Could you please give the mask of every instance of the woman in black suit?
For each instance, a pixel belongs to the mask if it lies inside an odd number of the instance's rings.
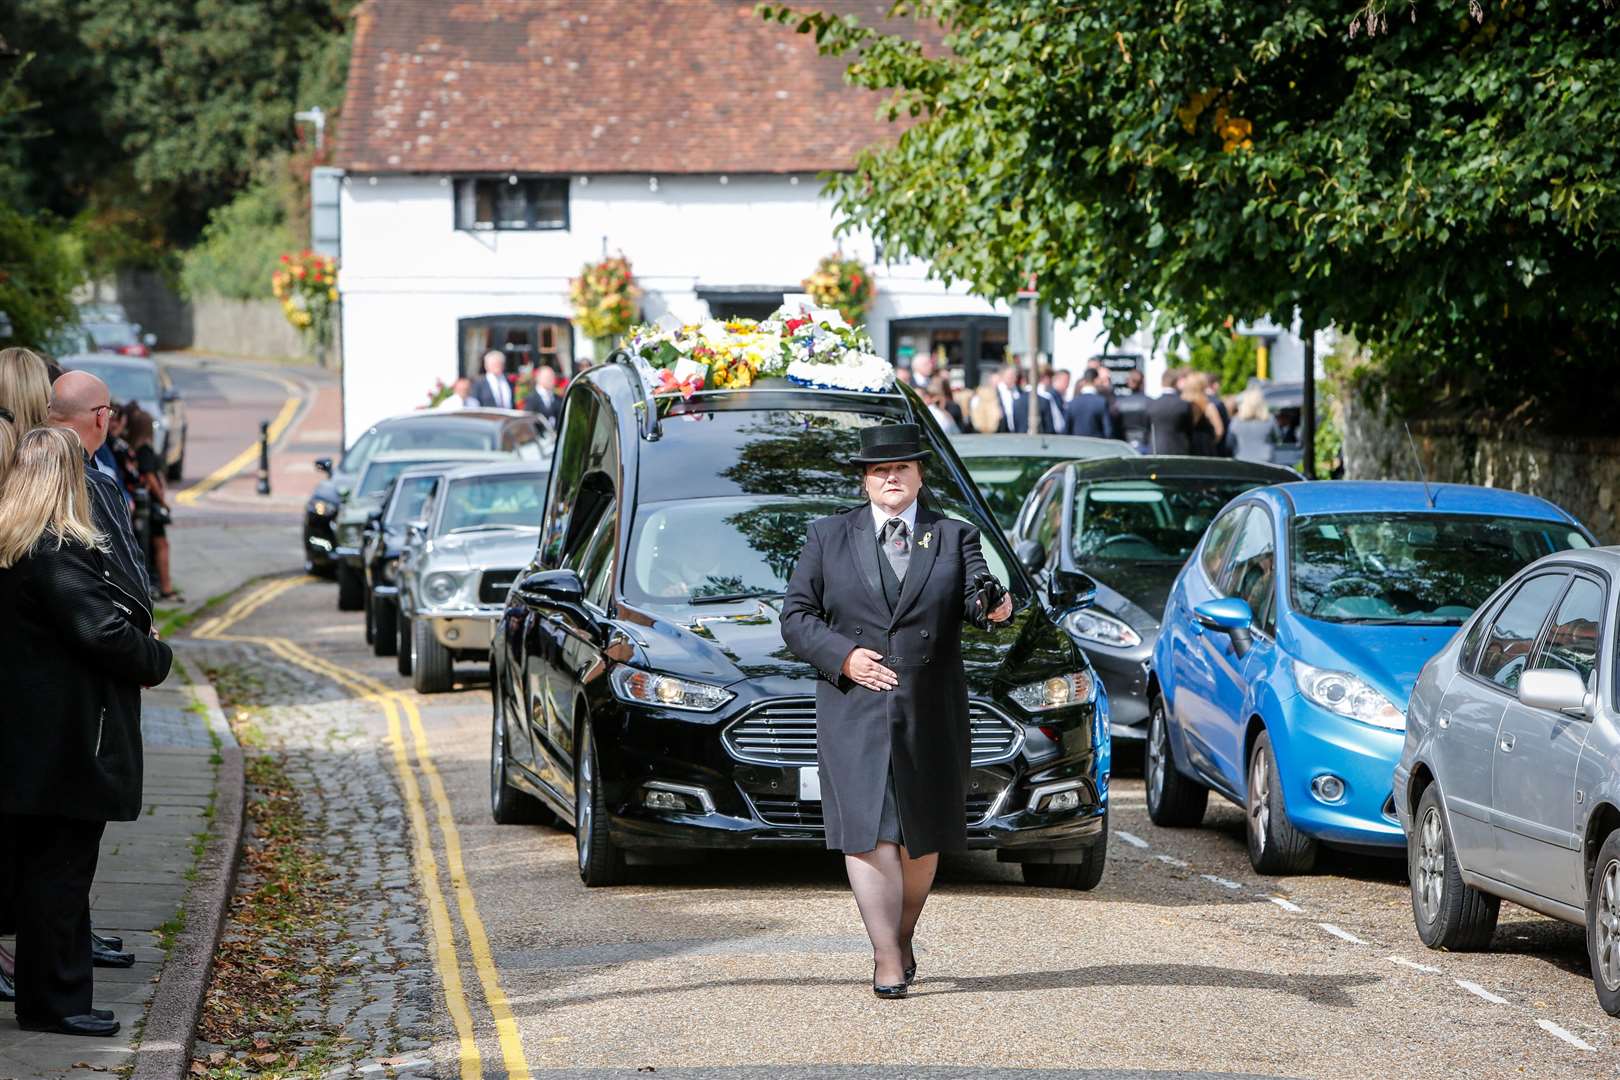
[[[106,541],[93,527],[81,444],[72,430],[44,426],[24,435],[0,493],[0,610],[8,614],[0,623],[0,720],[0,813],[16,838],[16,1013],[21,1028],[77,1035],[113,1036],[120,1028],[111,1013],[93,1010],[89,894],[106,822],[136,819],[140,810],[142,773],[140,691],[165,679],[172,659],[168,646],[157,640],[147,599],[115,584]]]
[[[1004,622],[1012,613],[1011,600],[989,574],[975,526],[939,515],[918,502],[923,483],[920,431],[914,424],[883,424],[861,430],[862,452],[851,461],[861,467],[866,504],[813,522],[783,603],[782,628],[787,647],[822,673],[817,696],[817,743],[827,847],[845,852],[847,872],[874,951],[873,991],[883,998],[904,997],[917,969],[911,940],[934,878],[939,852],[966,847],[964,806],[970,755],[968,700],[959,642],[962,622]]]

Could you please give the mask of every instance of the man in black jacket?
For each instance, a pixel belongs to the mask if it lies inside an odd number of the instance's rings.
[[[110,391],[101,379],[85,371],[68,371],[55,381],[48,420],[51,425],[73,430],[85,448],[86,476],[90,492],[92,519],[97,529],[109,538],[113,563],[120,576],[119,586],[143,596],[149,596],[149,585],[144,562],[134,537],[125,494],[114,480],[96,467],[91,459],[106,441],[111,416]]]
[[[535,386],[523,405],[524,410],[544,417],[554,432],[562,410],[562,398],[557,392],[557,371],[548,364],[540,364],[535,371]]]

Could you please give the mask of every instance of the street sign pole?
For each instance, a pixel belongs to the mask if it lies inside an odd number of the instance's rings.
[[[1030,273],[1026,288],[1018,292],[1019,299],[1027,301],[1029,327],[1025,354],[1027,406],[1026,411],[1026,431],[1033,434],[1039,431],[1038,421],[1041,404],[1036,393],[1038,384],[1038,360],[1040,345],[1040,309],[1036,274]]]
[[[1308,317],[1302,317],[1301,324],[1303,351],[1302,400],[1300,437],[1302,450],[1301,469],[1305,479],[1316,480],[1315,435],[1317,426],[1316,407],[1315,365],[1316,355],[1314,329]]]

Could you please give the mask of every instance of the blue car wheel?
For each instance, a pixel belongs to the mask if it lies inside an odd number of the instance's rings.
[[[1248,850],[1251,863],[1256,872],[1269,875],[1309,873],[1315,866],[1318,850],[1317,842],[1294,827],[1288,817],[1279,774],[1269,734],[1263,730],[1257,738],[1250,755],[1246,804]]]
[[[1155,694],[1151,702],[1145,764],[1145,774],[1149,815],[1154,824],[1164,827],[1192,827],[1201,824],[1207,807],[1209,789],[1188,778],[1177,766],[1170,732],[1168,715],[1162,694]]]

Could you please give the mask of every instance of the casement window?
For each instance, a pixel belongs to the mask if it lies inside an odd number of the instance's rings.
[[[567,230],[569,226],[568,202],[569,182],[566,178],[546,177],[524,177],[511,175],[498,177],[467,177],[454,180],[455,228],[467,231],[508,231]]]

